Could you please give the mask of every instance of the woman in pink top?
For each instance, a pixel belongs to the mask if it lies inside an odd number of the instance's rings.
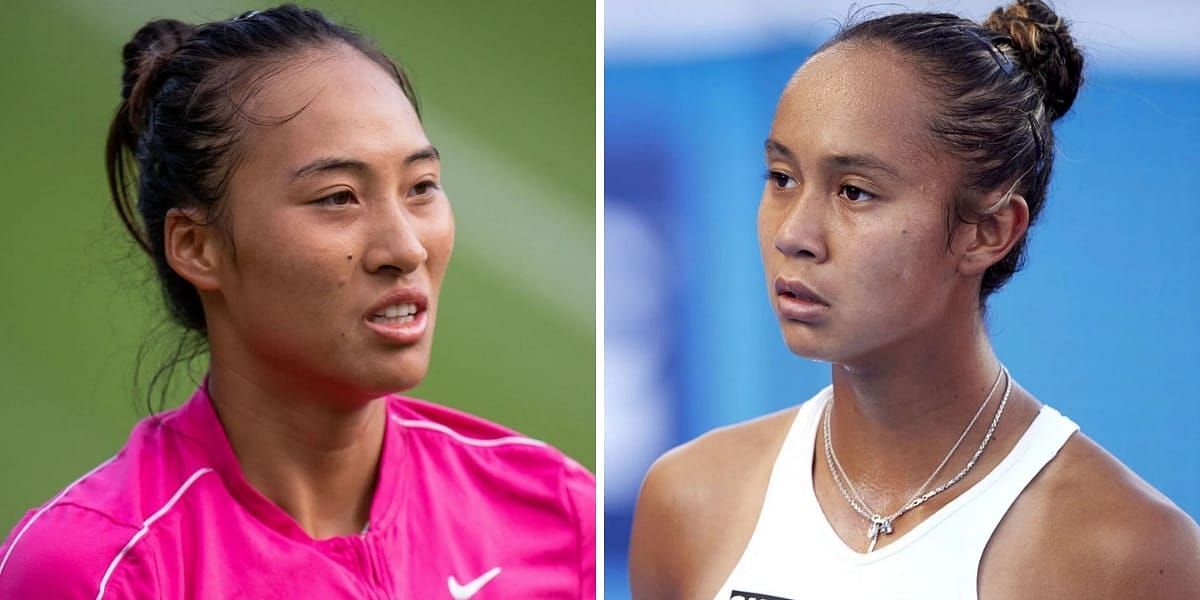
[[[207,339],[211,372],[188,404],[139,423],[122,451],[22,518],[0,548],[0,598],[594,598],[594,477],[555,449],[473,416],[389,393],[418,385],[428,368],[439,291],[454,243],[454,219],[441,186],[438,151],[425,136],[412,87],[403,71],[365,39],[312,11],[287,6],[196,27],[168,19],[146,24],[124,48],[123,99],[110,131],[107,153],[110,190],[123,222],[155,264],[169,311],[180,324]]]

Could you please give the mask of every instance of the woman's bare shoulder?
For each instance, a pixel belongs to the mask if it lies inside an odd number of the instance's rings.
[[[676,493],[683,491],[670,483],[686,483],[685,488],[698,492],[721,490],[729,479],[741,479],[750,475],[749,469],[756,464],[770,468],[795,418],[798,407],[794,407],[748,421],[712,430],[667,452],[654,463],[646,478],[647,484],[665,483]]]
[[[791,408],[749,421],[711,431],[666,453],[654,463],[644,480],[635,514],[630,551],[631,581],[635,598],[695,597],[707,591],[715,592],[724,574],[731,570],[753,531],[775,459],[796,415],[797,408]]]
[[[1024,563],[1022,579],[1036,582],[1042,592],[1054,591],[1053,597],[1127,598],[1131,597],[1176,598],[1200,598],[1200,531],[1193,519],[1090,438],[1077,432],[1015,503],[992,542],[1007,555],[1020,555],[1002,549],[1025,546],[1024,558],[1009,564]]]

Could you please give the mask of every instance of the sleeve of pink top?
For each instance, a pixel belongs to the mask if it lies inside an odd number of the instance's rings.
[[[595,479],[593,475],[574,461],[567,459],[565,463],[563,477],[567,506],[575,514],[579,541],[579,565],[580,585],[578,597],[583,600],[595,600],[596,596],[595,562],[596,556],[595,524],[596,516],[596,504]]]
[[[138,532],[138,528],[115,522],[105,515],[90,509],[68,504],[59,504],[41,513],[32,510],[13,530],[0,551],[0,560],[5,560],[0,575],[0,598],[110,599],[121,598],[158,598],[155,565],[142,551],[140,542],[125,550]]]

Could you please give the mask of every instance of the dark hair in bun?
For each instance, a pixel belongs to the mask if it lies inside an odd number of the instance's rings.
[[[415,93],[404,71],[361,35],[328,19],[318,11],[285,5],[267,10],[252,11],[232,19],[194,26],[173,19],[151,21],[140,28],[122,50],[121,102],[111,124],[106,147],[107,174],[111,198],[126,229],[152,260],[170,318],[186,331],[167,363],[151,378],[151,388],[177,364],[201,354],[206,342],[207,326],[200,298],[194,287],[171,269],[165,257],[164,226],[168,211],[175,208],[193,208],[207,220],[221,226],[222,199],[233,170],[238,163],[240,143],[249,124],[266,125],[285,122],[296,114],[268,120],[248,113],[242,108],[270,76],[303,59],[306,51],[344,45],[355,49],[389,73],[420,115]]]
[[[1015,49],[1020,64],[1037,80],[1044,92],[1044,99],[1050,118],[1054,120],[1067,113],[1072,105],[1082,84],[1083,57],[1070,34],[1067,23],[1044,3],[1038,0],[1020,0],[1006,7],[995,9],[983,23],[984,27],[1003,36],[1002,40]]]
[[[1083,57],[1069,32],[1067,23],[1041,0],[1017,0],[1005,8],[997,8],[981,25],[953,14],[935,13],[905,13],[882,16],[845,27],[817,52],[844,42],[880,43],[905,55],[939,100],[929,126],[935,140],[964,162],[966,191],[956,203],[954,217],[966,221],[978,220],[1000,207],[978,207],[977,196],[1002,188],[1023,195],[1028,205],[1032,226],[1043,207],[1053,165],[1055,139],[1051,124],[1069,111],[1083,82]],[[1026,241],[1023,237],[1002,260],[991,266],[983,275],[979,304],[984,307],[987,297],[1005,284],[1024,262]]]

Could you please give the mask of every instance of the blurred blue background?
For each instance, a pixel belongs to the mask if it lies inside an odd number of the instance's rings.
[[[783,344],[766,297],[756,241],[756,210],[762,187],[762,147],[778,96],[788,77],[849,13],[848,2],[636,3],[612,0],[605,3],[605,582],[607,598],[628,598],[626,555],[630,523],[639,483],[650,463],[665,450],[709,430],[801,402],[829,382],[829,367],[792,356]],[[1040,222],[1032,229],[1028,267],[990,302],[989,326],[997,352],[1023,386],[1079,423],[1084,431],[1195,518],[1200,517],[1200,408],[1195,398],[1200,277],[1193,258],[1199,253],[1200,125],[1200,11],[1195,4],[1059,1],[1054,3],[1086,50],[1088,80],[1071,114],[1058,124],[1059,148],[1051,193]],[[948,10],[980,21],[998,2],[963,1],[902,4],[910,10]]]

